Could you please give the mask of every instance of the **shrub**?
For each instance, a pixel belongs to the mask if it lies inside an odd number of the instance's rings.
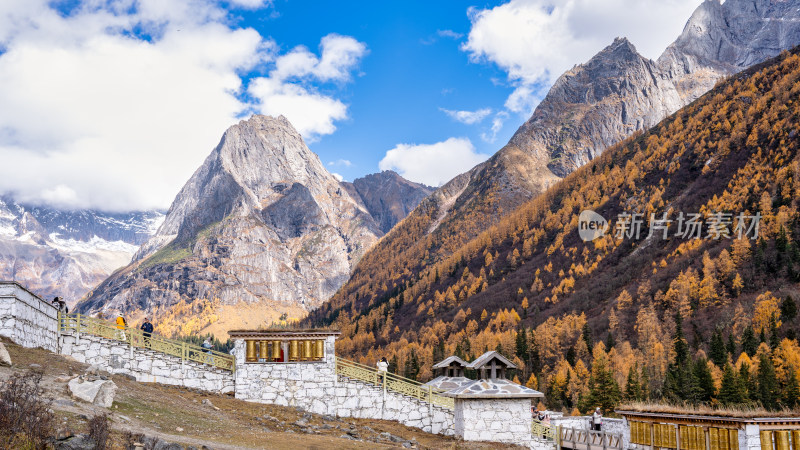
[[[51,400],[47,400],[43,397],[44,391],[40,386],[43,373],[36,370],[12,375],[0,388],[0,448],[12,448],[43,449],[52,435],[54,423],[54,415],[50,408]]]
[[[110,431],[109,423],[107,414],[98,414],[91,418],[88,423],[88,433],[90,438],[95,444],[95,450],[105,450],[108,446],[108,442]]]

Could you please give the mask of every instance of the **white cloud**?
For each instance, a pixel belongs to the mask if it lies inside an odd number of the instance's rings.
[[[553,3],[549,0],[512,0],[508,3],[489,9],[470,8],[468,12],[472,26],[466,42],[462,46],[462,50],[467,51],[473,61],[490,61],[506,71],[511,84],[518,88],[507,101],[507,108],[525,115],[538,100],[526,101],[522,97],[531,94],[530,86],[537,84],[548,86],[560,75],[575,64],[584,62],[619,36],[626,36],[644,56],[654,59],[677,37],[694,9],[700,4],[702,0],[608,0],[600,2],[593,0],[568,0]]]
[[[344,177],[338,173],[332,172],[331,174],[340,182],[344,180]]]
[[[469,125],[478,123],[491,114],[492,110],[489,108],[485,108],[474,111],[463,111],[451,110],[440,108],[440,110],[456,121]]]
[[[497,135],[502,128],[504,124],[506,119],[508,119],[509,115],[506,111],[500,111],[493,117],[492,121],[491,132],[489,133],[481,133],[481,137],[485,142],[490,143],[494,143],[497,137]]]
[[[394,170],[406,179],[432,186],[438,186],[448,181],[454,177],[470,169],[479,163],[487,159],[490,155],[477,153],[471,141],[466,138],[450,138],[445,141],[432,144],[399,144],[394,148],[386,152],[385,156],[379,163],[379,170]]]
[[[206,157],[226,129],[255,107],[240,98],[247,87],[259,95],[262,111],[297,120],[296,127],[315,136],[335,131],[334,121],[347,118],[346,106],[339,100],[316,92],[313,85],[298,79],[258,79],[246,87],[241,78],[259,66],[274,64],[288,55],[277,55],[277,45],[254,30],[234,27],[227,13],[211,0],[155,0],[88,2],[63,15],[46,0],[9,0],[0,3],[0,92],[0,158],[5,171],[0,179],[0,192],[14,192],[21,200],[45,202],[67,207],[124,210],[168,207],[177,192]],[[322,55],[307,76],[317,80],[347,81],[353,61],[365,52],[350,38],[330,34],[321,41]],[[239,6],[256,8],[268,2],[237,0]],[[315,115],[304,114],[303,109],[315,110]]]
[[[452,30],[447,29],[443,30],[437,30],[437,35],[441,37],[444,37],[454,39],[459,39],[464,36],[463,35],[462,33],[459,33]]]
[[[350,37],[333,34],[329,34],[321,39],[320,48],[322,56],[318,57],[302,46],[297,47],[286,54],[276,57],[275,69],[270,72],[268,77],[253,78],[248,88],[248,93],[258,99],[259,103],[256,107],[261,113],[271,115],[284,115],[305,138],[314,141],[321,135],[333,133],[336,129],[334,122],[347,118],[347,106],[340,101],[316,91],[310,81],[326,82],[331,81],[345,82],[350,80],[352,71],[367,52],[366,46]]]
[[[328,162],[328,166],[338,166],[351,167],[353,163],[349,160],[345,159],[339,159],[337,160]]]

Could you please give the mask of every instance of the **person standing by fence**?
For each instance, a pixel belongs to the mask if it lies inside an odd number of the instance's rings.
[[[592,430],[599,431],[601,431],[602,423],[602,415],[600,407],[597,407],[595,411],[592,416]]]
[[[143,333],[144,346],[147,348],[150,348],[150,341],[151,335],[153,331],[153,326],[149,319],[150,318],[145,317],[144,321],[140,327]]]
[[[382,357],[380,361],[376,364],[379,372],[379,374],[381,377],[381,384],[385,384],[386,376],[388,372],[388,367],[389,365],[387,360],[386,357]]]
[[[120,312],[117,317],[116,320],[116,326],[119,331],[118,332],[118,336],[119,334],[121,340],[126,340],[125,329],[127,325],[126,321]]]

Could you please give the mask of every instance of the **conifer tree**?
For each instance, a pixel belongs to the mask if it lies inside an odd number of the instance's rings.
[[[638,368],[638,364],[634,364],[634,366],[629,369],[625,388],[624,399],[636,401],[637,400],[641,400],[641,393],[642,391],[639,379]]]
[[[717,329],[713,332],[709,349],[709,358],[719,367],[723,367],[727,361],[727,354],[721,330]]]
[[[693,374],[697,381],[698,389],[698,396],[699,402],[710,402],[712,398],[716,396],[716,392],[712,375],[708,366],[708,361],[704,358],[699,358],[694,362]]]
[[[788,321],[792,321],[796,317],[797,313],[797,306],[793,298],[789,295],[787,295],[781,304],[781,317]]]
[[[718,397],[719,402],[723,405],[733,405],[741,403],[745,400],[742,394],[742,385],[730,364],[726,364],[721,382],[721,385]]]
[[[587,349],[592,349],[594,345],[591,330],[589,326],[587,321],[587,323],[584,323],[582,331],[582,336],[581,336],[585,343]]]
[[[647,367],[643,365],[641,372],[640,382],[640,386],[641,390],[640,397],[641,400],[647,400],[651,397],[650,390],[650,380],[648,372]]]
[[[524,325],[520,324],[517,331],[516,336],[515,345],[516,343],[516,355],[527,364],[529,363],[530,357],[527,340],[527,332]]]
[[[773,410],[777,408],[779,395],[779,388],[775,372],[774,366],[770,358],[766,354],[762,354],[759,359],[758,380],[758,399],[765,408],[769,410]]]
[[[758,346],[758,342],[755,337],[752,327],[749,324],[744,330],[742,335],[741,342],[742,352],[746,353],[749,357],[753,357],[757,350]]]
[[[729,333],[728,335],[728,339],[727,343],[726,350],[732,359],[735,358],[736,354],[736,345],[733,333]]]

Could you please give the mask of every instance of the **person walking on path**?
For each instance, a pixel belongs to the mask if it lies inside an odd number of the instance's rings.
[[[599,431],[601,431],[602,421],[602,415],[600,407],[597,407],[595,411],[592,416],[592,430]]]
[[[213,346],[210,341],[210,338],[206,338],[203,343],[202,346],[204,352],[207,353],[211,353],[211,350]]]
[[[146,348],[150,348],[150,341],[151,335],[153,331],[153,325],[146,316],[140,328],[142,330],[144,339],[144,345]]]
[[[380,361],[378,361],[376,365],[377,365],[378,370],[381,377],[381,384],[383,385],[385,382],[386,376],[388,372],[388,362],[386,358],[387,357],[382,357]]]
[[[127,323],[121,313],[119,313],[117,318],[116,319],[116,326],[119,331],[118,333],[121,337],[121,340],[126,340],[125,329],[127,327]]]

